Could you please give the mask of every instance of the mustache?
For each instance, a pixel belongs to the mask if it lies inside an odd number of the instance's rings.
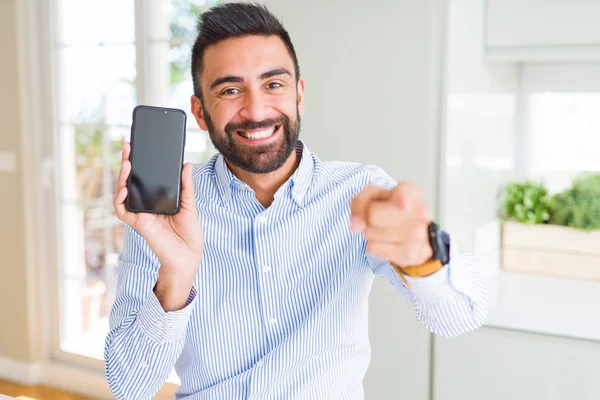
[[[230,122],[225,125],[224,131],[229,134],[235,133],[237,131],[242,131],[259,129],[271,127],[275,125],[282,125],[287,126],[289,123],[289,119],[286,115],[282,115],[277,118],[266,119],[261,121],[246,121],[239,123],[234,123]]]

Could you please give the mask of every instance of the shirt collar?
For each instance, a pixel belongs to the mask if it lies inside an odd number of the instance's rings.
[[[314,168],[314,163],[312,154],[308,148],[302,141],[298,140],[295,150],[300,158],[300,163],[288,181],[292,185],[291,196],[298,206],[302,206],[306,192],[310,184]],[[216,181],[221,199],[225,204],[231,197],[232,185],[242,189],[251,190],[247,184],[232,174],[228,167],[222,154],[218,154],[215,164],[215,169]]]

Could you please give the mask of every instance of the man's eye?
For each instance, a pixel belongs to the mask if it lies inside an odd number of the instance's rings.
[[[273,89],[279,88],[283,86],[278,82],[272,82],[268,84],[268,88]]]
[[[232,88],[230,88],[225,90],[220,94],[225,95],[234,95],[238,93],[239,92],[238,89]]]

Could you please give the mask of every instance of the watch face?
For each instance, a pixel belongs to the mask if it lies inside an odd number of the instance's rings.
[[[443,265],[444,265],[448,264],[449,260],[449,256],[448,251],[445,245],[444,246],[443,254],[440,255],[439,259],[442,264]]]
[[[443,238],[438,226],[435,222],[431,222],[428,228],[429,234],[429,239],[431,247],[433,251],[433,259],[440,260],[443,265],[448,263],[449,259],[448,250],[446,245],[443,240]]]

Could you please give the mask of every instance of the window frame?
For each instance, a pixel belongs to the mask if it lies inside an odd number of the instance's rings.
[[[23,110],[35,110],[22,115],[24,140],[23,153],[24,177],[25,181],[24,198],[27,205],[26,225],[28,256],[27,267],[30,272],[28,280],[28,299],[31,308],[29,344],[31,348],[37,349],[41,360],[39,372],[29,379],[89,395],[110,396],[105,377],[104,361],[62,350],[60,346],[61,305],[60,300],[63,277],[60,252],[62,239],[60,232],[61,185],[59,159],[60,155],[59,130],[63,124],[59,119],[56,24],[57,0],[25,0],[19,10],[22,14],[25,55],[22,61],[25,67],[23,91]],[[138,104],[145,104],[149,100],[148,82],[144,79],[148,70],[147,46],[157,41],[147,36],[148,5],[153,0],[132,0],[135,6],[136,87]],[[172,399],[178,385],[167,381],[158,393],[156,398]],[[172,38],[169,42],[181,41],[181,38]],[[210,153],[210,144],[205,152]],[[78,377],[72,379],[66,376]]]

